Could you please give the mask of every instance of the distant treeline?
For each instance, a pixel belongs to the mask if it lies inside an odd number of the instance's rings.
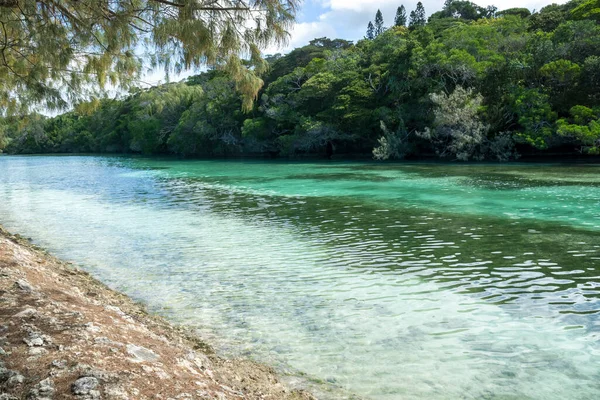
[[[179,82],[133,91],[124,100],[106,99],[78,105],[73,111],[51,118],[35,114],[0,120],[0,151],[11,153],[67,153],[71,152],[173,154],[188,156],[266,155],[290,156],[329,153],[370,156],[380,159],[431,156],[454,160],[508,160],[522,154],[600,154],[600,0],[575,0],[563,5],[550,5],[533,14],[523,8],[498,11],[492,7],[483,8],[466,1],[446,1],[444,8],[426,20],[422,3],[407,16],[404,7],[399,7],[392,26],[386,29],[381,12],[367,28],[365,38],[355,44],[345,40],[316,39],[286,55],[267,56],[271,68],[263,77],[265,84],[251,112],[243,113],[241,99],[231,78],[216,69]]]

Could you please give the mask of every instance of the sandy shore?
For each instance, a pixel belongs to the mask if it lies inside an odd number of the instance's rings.
[[[315,399],[309,393],[290,389],[281,384],[272,369],[249,361],[222,359],[191,333],[171,325],[161,318],[149,314],[125,295],[113,291],[84,272],[55,258],[21,238],[10,234],[0,227],[0,400],[87,399]]]

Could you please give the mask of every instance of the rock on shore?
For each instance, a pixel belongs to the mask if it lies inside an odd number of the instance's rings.
[[[0,227],[0,400],[97,399],[133,400],[154,399],[314,399],[307,392],[289,389],[282,385],[270,368],[247,361],[221,359],[199,340],[181,328],[175,327],[158,317],[147,314],[144,309],[125,296],[109,289],[86,273],[58,260],[18,237],[11,235]]]

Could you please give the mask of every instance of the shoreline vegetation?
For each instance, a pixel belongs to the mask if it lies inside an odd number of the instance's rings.
[[[444,8],[427,18],[421,3],[413,13],[400,6],[394,20],[378,11],[364,38],[355,43],[342,39],[317,38],[287,54],[266,55],[269,67],[258,74],[264,83],[251,107],[229,72],[216,68],[176,83],[168,83],[148,88],[134,88],[114,98],[100,97],[74,105],[73,110],[51,118],[34,113],[0,117],[0,150],[11,154],[86,153],[172,155],[187,157],[218,157],[249,156],[292,158],[314,156],[343,158],[408,159],[438,159],[456,161],[504,161],[525,158],[598,156],[600,152],[600,33],[598,0],[573,0],[561,5],[551,4],[534,13],[524,8],[501,10],[464,1],[445,1]]]
[[[315,398],[306,391],[287,388],[269,367],[245,360],[227,360],[219,357],[195,335],[184,328],[173,326],[160,317],[148,314],[143,307],[124,295],[114,291],[71,264],[61,261],[17,235],[11,234],[0,226],[0,396],[2,400],[59,398],[132,400],[153,399],[257,399],[311,400]]]

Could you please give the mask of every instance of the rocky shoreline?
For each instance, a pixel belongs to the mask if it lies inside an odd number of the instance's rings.
[[[0,227],[0,400],[99,399],[131,400],[154,399],[315,399],[309,392],[289,389],[280,382],[271,368],[245,360],[228,360],[220,358],[204,343],[184,328],[173,326],[160,317],[151,315],[125,295],[115,292],[71,264],[60,261],[17,235],[12,235]]]

